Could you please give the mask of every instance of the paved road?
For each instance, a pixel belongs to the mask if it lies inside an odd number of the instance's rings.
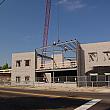
[[[26,89],[8,88],[4,88],[0,87],[0,110],[32,110],[41,109],[45,110],[50,109],[57,109],[73,110],[83,104],[89,101],[91,98],[96,99],[102,99],[102,101],[98,103],[89,109],[90,110],[110,110],[110,93],[95,93],[71,92],[64,92],[50,91],[46,91],[34,90]],[[33,95],[33,94],[37,94],[38,95]],[[12,91],[14,92],[9,92]]]

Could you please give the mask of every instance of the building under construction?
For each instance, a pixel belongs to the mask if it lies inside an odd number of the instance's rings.
[[[43,46],[40,48],[35,49],[33,52],[16,53],[12,54],[12,63],[11,80],[11,84],[32,84],[37,82],[56,83],[74,82],[79,86],[87,84],[90,82],[104,81],[104,85],[106,82],[110,84],[110,47],[110,42],[88,43],[90,44],[81,44],[75,39],[68,41],[63,42],[59,41],[59,22],[58,25],[58,42],[54,42],[52,45],[48,45],[48,33],[50,20],[51,8],[51,0],[45,0],[45,19],[43,35]]]
[[[61,82],[61,83],[65,83],[65,81],[72,82],[77,82],[75,83],[81,85],[83,84],[84,85],[86,81],[95,81],[93,82],[100,81],[110,81],[110,42],[88,43],[90,44],[81,44],[76,40],[70,40],[72,41],[68,41],[59,43],[55,43],[55,42],[51,45],[46,46],[48,47],[44,47],[36,49],[35,50],[34,52],[18,53],[14,53],[12,56],[12,68],[11,81],[15,83],[20,84],[26,82],[32,83],[35,82],[56,83]],[[71,77],[72,75],[72,79],[67,80],[65,79],[66,77],[64,76]]]
[[[54,42],[53,44],[46,47],[44,47],[36,49],[35,50],[34,52],[18,53],[14,53],[12,56],[12,77],[11,75],[12,82],[18,82],[28,81],[32,82],[35,81],[44,82],[42,81],[49,82],[55,82],[59,81],[55,79],[55,77],[64,76],[77,76],[77,60],[76,60],[78,56],[77,54],[78,48],[78,41],[74,40],[70,40],[72,41],[68,41],[60,43],[56,43]],[[45,50],[47,51],[44,51]]]

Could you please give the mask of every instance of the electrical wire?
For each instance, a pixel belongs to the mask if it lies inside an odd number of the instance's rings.
[[[0,7],[5,1],[7,0],[2,0],[0,3]]]
[[[60,41],[60,22],[59,13],[60,13],[59,10],[60,12],[59,7],[59,3],[58,5],[59,0],[57,0],[57,25],[58,31],[57,29],[58,33],[57,31],[58,37],[58,44]]]

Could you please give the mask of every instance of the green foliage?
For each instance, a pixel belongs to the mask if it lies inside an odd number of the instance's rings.
[[[3,65],[2,69],[8,69],[8,63],[7,63]]]
[[[2,66],[0,66],[0,71],[2,68]]]

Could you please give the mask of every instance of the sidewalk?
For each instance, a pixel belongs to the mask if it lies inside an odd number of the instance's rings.
[[[43,90],[45,90],[49,91],[47,90],[51,91],[63,91],[76,92],[84,92],[97,93],[110,93],[110,88],[106,87],[37,87],[33,88],[27,87],[29,89]]]
[[[38,84],[35,86],[0,86],[1,87],[10,88],[25,89],[39,90],[48,91],[60,91],[75,92],[83,92],[98,93],[110,93],[110,87],[78,87],[74,84],[67,84],[61,83],[63,84],[55,83],[56,84],[49,83],[51,84],[47,83],[43,83],[45,84]]]
[[[83,92],[98,93],[110,93],[110,88],[108,87],[76,87],[76,85],[72,84],[38,84],[40,85],[32,86],[1,86],[4,87],[17,88],[22,89],[20,88],[25,89],[39,90],[48,91],[60,91],[75,92]]]

